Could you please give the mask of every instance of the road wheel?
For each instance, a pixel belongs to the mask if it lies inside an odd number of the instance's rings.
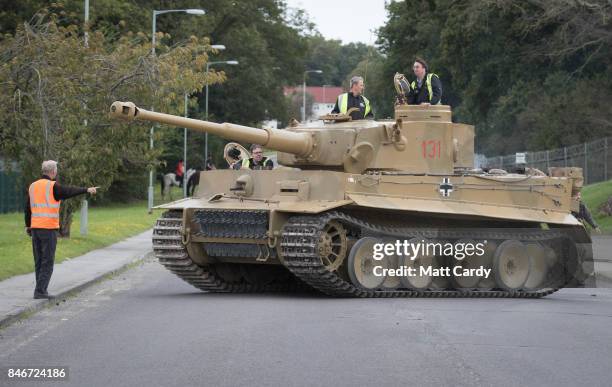
[[[434,255],[428,255],[423,251],[422,251],[413,257],[405,255],[400,260],[405,267],[413,268],[414,275],[406,275],[401,277],[401,282],[405,287],[420,290],[429,288],[432,283],[433,275],[429,275],[421,271],[421,268],[426,269],[433,269],[437,267],[436,261]],[[414,238],[408,241],[409,245],[423,244],[423,250],[428,242],[418,238]]]
[[[374,274],[374,267],[379,266],[386,269],[388,266],[387,256],[381,260],[377,260],[373,259],[374,245],[382,242],[379,238],[365,237],[358,240],[351,249],[347,262],[349,278],[355,286],[366,289],[374,289],[379,287],[386,281],[384,276],[378,276]]]
[[[484,254],[480,256],[475,253],[469,256],[466,255],[463,259],[459,260],[455,258],[450,258],[454,265],[451,265],[451,271],[453,271],[454,267],[459,267],[461,268],[456,270],[460,273],[467,269],[477,269],[481,267],[489,267],[487,262],[488,258]],[[456,289],[461,290],[470,290],[476,288],[480,282],[484,277],[475,275],[467,276],[462,275],[456,277],[453,273],[452,282]],[[455,245],[459,244],[475,246],[477,242],[475,240],[463,239],[455,242]]]
[[[391,255],[386,255],[382,261],[376,261],[379,262],[386,261],[386,265],[383,263],[381,266],[391,269],[398,269],[400,262],[400,257],[395,254]],[[401,283],[399,276],[386,276],[382,284],[382,288],[393,289],[400,287]]]
[[[549,270],[546,256],[547,252],[542,244],[535,242],[526,244],[526,249],[531,261],[531,266],[528,277],[524,285],[525,290],[536,290],[542,286],[546,280]]]
[[[493,269],[497,285],[501,288],[508,290],[517,290],[523,287],[529,275],[530,269],[530,259],[525,244],[516,240],[506,240],[500,244],[495,253]]]
[[[323,264],[330,271],[336,271],[342,264],[346,256],[348,243],[347,238],[347,231],[342,225],[342,224],[336,221],[330,221],[326,226],[319,237],[318,250],[319,256]]]
[[[484,247],[484,253],[482,257],[484,264],[487,269],[492,269],[494,257],[495,253],[500,242],[493,240],[488,240]],[[480,290],[490,290],[496,287],[496,283],[495,276],[492,270],[491,271],[489,277],[482,278],[477,287]]]

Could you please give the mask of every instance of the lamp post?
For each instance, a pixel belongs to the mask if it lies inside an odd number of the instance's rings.
[[[188,194],[187,189],[187,182],[188,184],[187,173],[188,168],[187,165],[187,128],[184,128],[184,141],[183,164],[184,168],[183,179],[183,190],[184,198],[186,198]],[[185,118],[188,118],[188,95],[186,92],[184,95],[184,114]],[[218,51],[225,50],[226,46],[219,44],[217,45],[212,45],[211,48]]]
[[[88,232],[88,203],[87,199],[83,199],[81,203],[80,216],[80,233],[82,236],[86,236]],[[84,46],[88,48],[88,38],[89,8],[89,0],[84,0]],[[84,126],[87,127],[87,118],[84,121]]]
[[[85,28],[84,37],[84,41],[85,47],[88,47],[88,32],[89,12],[89,0],[84,0],[84,30]]]
[[[156,38],[156,16],[167,13],[174,13],[179,12],[194,15],[204,15],[205,11],[202,9],[174,9],[172,10],[153,10],[152,21],[152,47],[151,52],[153,56],[155,56]],[[154,197],[153,178],[153,168],[151,168],[149,175],[148,200],[148,214],[152,213],[153,201]],[[150,130],[150,149],[153,150],[154,126],[152,126]],[[153,112],[153,105],[151,109]]]
[[[306,77],[308,73],[319,73],[319,74],[323,72],[322,70],[305,70],[303,76],[303,95],[302,116],[302,122],[305,122],[306,118]]]
[[[184,128],[184,141],[183,164],[183,190],[184,198],[188,197],[187,196],[187,163],[187,128]],[[188,94],[184,92],[184,117],[188,119]]]
[[[193,15],[204,15],[205,11],[202,9],[174,9],[170,10],[153,10],[152,29],[152,54],[155,55],[156,38],[155,33],[156,35],[156,19],[157,15],[169,13],[174,13],[178,12],[185,13]]]
[[[237,65],[240,63],[236,60],[231,60],[227,61],[220,61],[208,62],[206,66],[206,76],[205,99],[205,121],[208,121],[208,112],[209,90],[209,82],[208,78],[209,70],[210,65],[219,64]],[[205,134],[205,166],[208,160],[208,131]]]

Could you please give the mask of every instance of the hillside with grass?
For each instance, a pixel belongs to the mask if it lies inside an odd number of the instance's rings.
[[[584,202],[591,212],[594,218],[602,230],[603,233],[612,234],[612,216],[607,216],[599,212],[599,209],[603,203],[607,201],[608,198],[612,196],[612,180],[607,181],[585,186],[582,190],[582,197]]]

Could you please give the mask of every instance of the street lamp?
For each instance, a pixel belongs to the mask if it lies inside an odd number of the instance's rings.
[[[219,64],[237,65],[240,63],[236,60],[231,60],[227,61],[220,61],[208,62],[206,66],[206,79],[205,102],[205,121],[208,121],[208,111],[209,89],[209,82],[208,78],[209,70],[210,65]],[[208,160],[208,131],[205,134],[205,167]]]
[[[306,118],[306,77],[308,73],[323,73],[323,71],[321,70],[306,70],[305,72],[304,70],[303,81],[303,96],[302,117],[302,122],[305,122]]]
[[[202,9],[178,9],[174,10],[153,10],[152,21],[152,55],[155,56],[156,38],[156,17],[161,14],[170,13],[180,12],[195,15],[204,15],[205,11]],[[153,168],[151,168],[149,176],[148,199],[148,214],[152,213],[153,201],[154,197],[153,178]],[[153,150],[154,126],[152,126],[150,130],[150,149]],[[151,109],[153,112],[153,105]]]
[[[187,128],[184,128],[184,151],[183,164],[184,168],[183,179],[183,190],[184,198],[186,198],[188,193],[187,190],[187,182],[188,184],[187,175],[187,169],[188,171],[187,162]],[[184,114],[185,118],[188,118],[188,95],[186,92],[184,95]],[[218,44],[216,45],[211,45],[211,48],[220,51],[227,49],[223,44]]]
[[[175,9],[171,10],[153,10],[152,29],[152,54],[155,55],[156,39],[156,19],[157,15],[168,13],[174,13],[178,12],[185,13],[193,15],[205,15],[205,11],[202,9]]]

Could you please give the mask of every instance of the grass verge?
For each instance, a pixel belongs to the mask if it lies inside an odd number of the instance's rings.
[[[594,218],[604,233],[608,234],[612,234],[612,216],[607,216],[599,212],[599,208],[612,194],[612,180],[597,183],[586,186],[582,190],[582,199],[591,212]]]
[[[78,211],[75,215],[71,230],[71,238],[59,238],[55,258],[56,263],[114,243],[144,231],[152,227],[158,215],[155,211],[151,216],[147,212],[146,201],[128,204],[114,205],[100,207],[89,207],[88,235],[80,236],[80,223]],[[12,213],[0,215],[0,274],[0,280],[16,275],[34,271],[31,240],[24,231],[24,213]]]
[[[140,201],[127,204],[119,204],[100,206],[89,206],[88,236],[80,236],[80,217],[78,212],[74,214],[70,238],[59,238],[55,258],[56,263],[84,254],[89,251],[107,246],[151,228],[160,214],[160,210],[155,210],[150,216],[147,212],[147,201]],[[0,214],[0,281],[12,276],[32,272],[34,268],[31,240],[25,232],[24,219],[24,213]],[[173,187],[173,196],[175,200],[182,197],[181,189]],[[156,192],[155,205],[161,204],[160,192]]]

